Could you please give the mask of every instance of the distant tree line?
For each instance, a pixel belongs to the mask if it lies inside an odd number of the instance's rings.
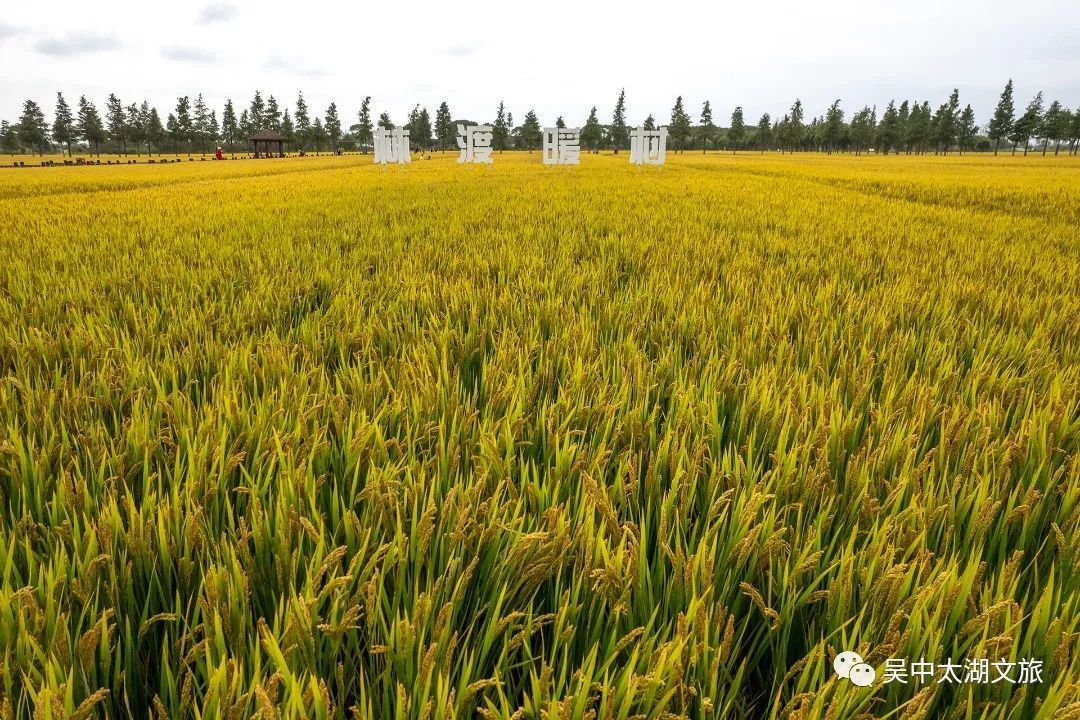
[[[1013,83],[1009,80],[989,121],[980,128],[970,104],[961,109],[957,89],[934,110],[929,101],[890,101],[880,115],[876,107],[866,106],[848,116],[837,99],[822,114],[807,121],[802,101],[797,99],[780,119],[764,113],[754,125],[747,124],[741,105],[733,109],[727,128],[717,125],[710,102],[705,101],[695,124],[678,96],[667,123],[671,150],[779,151],[866,152],[905,154],[993,151],[996,155],[1003,144],[1014,152],[1040,149],[1044,156],[1052,143],[1056,155],[1064,145],[1068,154],[1080,152],[1080,107],[1072,111],[1057,100],[1045,107],[1042,92],[1036,94],[1019,116],[1014,106]],[[395,126],[386,111],[373,121],[370,96],[363,99],[354,123],[345,128],[336,105],[332,101],[321,116],[310,110],[301,92],[291,108],[281,106],[272,94],[265,99],[257,90],[249,105],[238,112],[230,98],[219,115],[205,104],[202,95],[180,97],[165,119],[146,101],[126,105],[114,94],[110,94],[101,111],[83,95],[74,110],[58,92],[51,125],[37,101],[27,99],[17,122],[0,121],[0,151],[7,154],[61,152],[140,154],[167,153],[205,154],[220,146],[228,153],[248,149],[251,136],[267,129],[281,134],[292,151],[370,150],[374,124],[388,129]],[[414,107],[405,121],[414,149],[455,149],[456,125],[473,121],[454,119],[446,102],[442,102],[432,118],[427,108]],[[609,123],[601,123],[594,105],[581,128],[581,143],[584,151],[625,150],[631,144],[625,92],[620,91]],[[501,101],[491,122],[495,150],[538,150],[542,141],[542,126],[534,110],[528,110],[519,126]],[[659,124],[650,113],[643,126],[652,129]],[[555,126],[567,127],[560,115]]]

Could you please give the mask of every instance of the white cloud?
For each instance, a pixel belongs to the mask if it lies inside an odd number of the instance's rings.
[[[72,33],[60,38],[46,38],[39,41],[35,46],[38,52],[51,56],[66,57],[111,51],[121,49],[122,43],[112,35],[98,34],[92,33]]]
[[[214,2],[205,6],[200,12],[198,18],[199,25],[207,25],[228,21],[238,14],[238,9],[235,5],[225,2]]]
[[[286,57],[273,52],[261,65],[261,70],[268,73],[281,74],[289,74],[307,78],[316,78],[326,75],[327,71],[317,65],[309,64],[302,60]]]
[[[13,37],[21,33],[21,29],[13,25],[4,22],[0,22],[0,42],[10,37]]]
[[[162,49],[161,54],[164,58],[175,61],[193,63],[213,63],[218,61],[218,55],[215,53],[200,47],[174,46],[170,46]]]

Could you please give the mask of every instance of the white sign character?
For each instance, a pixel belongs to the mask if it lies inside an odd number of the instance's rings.
[[[373,129],[374,163],[378,164],[394,163],[405,164],[411,161],[409,142],[409,133],[402,128],[394,128],[390,129],[379,127]]]
[[[458,123],[457,128],[458,133],[457,142],[460,152],[457,163],[478,163],[493,164],[492,149],[493,128],[489,125],[477,125],[465,126]]]
[[[543,164],[580,164],[580,128],[555,128],[543,128]]]
[[[631,149],[630,160],[631,164],[642,165],[647,164],[660,166],[664,164],[666,159],[666,146],[668,131],[666,127],[661,127],[655,130],[647,130],[642,127],[631,130]]]

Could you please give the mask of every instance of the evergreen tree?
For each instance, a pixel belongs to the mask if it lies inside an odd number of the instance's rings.
[[[136,121],[139,127],[140,133],[140,140],[138,150],[139,154],[143,153],[143,146],[146,145],[146,153],[149,158],[150,150],[150,105],[149,100],[144,100],[135,110]],[[129,112],[129,118],[132,113]]]
[[[901,106],[900,114],[905,120],[901,127],[901,136],[908,155],[918,151],[917,142],[917,137],[919,133],[920,117],[920,106],[918,102],[909,102],[905,101]]]
[[[654,117],[650,113],[645,120],[643,124],[643,129],[649,131],[656,130],[656,123]]]
[[[320,118],[316,117],[312,126],[311,131],[312,140],[315,148],[316,154],[320,153],[322,145],[326,138],[326,132],[322,121]]]
[[[598,121],[597,112],[597,108],[593,106],[587,119],[581,131],[580,138],[581,147],[595,153],[599,148],[602,142],[602,130]]]
[[[179,146],[181,133],[177,121],[175,114],[171,113],[168,116],[165,127],[167,136],[170,142],[171,150],[176,153]],[[247,115],[245,110],[244,116]]]
[[[439,106],[436,113],[435,124],[435,133],[440,151],[444,151],[447,146],[454,146],[456,138],[456,129],[454,125],[450,111],[446,102],[444,100]]]
[[[145,99],[136,110],[137,119],[137,123],[141,130],[141,143],[146,145],[147,151],[149,156],[151,152],[151,148],[149,139],[150,113],[150,105]],[[141,155],[141,144],[139,151]]]
[[[1043,97],[1042,92],[1038,92],[1034,98],[1030,101],[1024,113],[1013,124],[1013,128],[1008,139],[1013,143],[1013,154],[1015,154],[1017,145],[1023,143],[1025,157],[1028,153],[1030,139],[1037,133],[1042,121],[1042,113]]]
[[[357,139],[359,144],[363,147],[370,147],[373,142],[373,126],[370,111],[370,96],[366,96],[362,102],[358,117],[358,134]]]
[[[211,139],[210,117],[208,109],[200,92],[195,101],[193,108],[192,136],[198,146],[201,153],[205,154],[207,142]]]
[[[220,141],[220,129],[216,114],[216,110],[211,110],[209,124],[208,128],[209,132],[209,138],[212,147],[217,147]]]
[[[1061,140],[1067,136],[1068,126],[1070,118],[1068,113],[1056,99],[1051,103],[1042,119],[1042,125],[1038,134],[1043,139],[1043,148],[1042,153],[1045,157],[1049,141],[1055,141],[1055,156],[1059,153]]]
[[[411,142],[420,150],[425,150],[430,148],[432,144],[432,128],[430,116],[427,108],[420,108],[417,105],[410,117],[409,125],[410,137]]]
[[[335,102],[331,102],[327,109],[324,124],[324,130],[331,149],[335,154],[338,150],[342,134],[342,128]]]
[[[248,109],[242,110],[238,121],[239,143],[242,149],[245,149],[248,141],[254,133],[249,117]]]
[[[764,113],[757,124],[754,141],[763,154],[771,145],[773,141],[772,122],[769,113]]]
[[[901,152],[902,147],[910,154],[911,147],[908,141],[908,124],[911,114],[909,101],[904,100],[901,104],[898,110],[897,117],[897,153]]]
[[[266,117],[265,115],[266,107],[259,91],[257,89],[251,103],[248,115],[253,134],[266,129]]]
[[[148,152],[148,156],[151,152],[152,146],[158,146],[160,155],[160,144],[165,137],[166,132],[156,108],[150,107],[148,115],[148,119],[145,125],[145,134]]]
[[[139,155],[143,154],[143,130],[144,126],[139,117],[137,105],[133,103],[124,110],[124,124],[127,128],[127,137],[135,148],[135,154]]]
[[[127,155],[127,139],[124,107],[118,97],[114,94],[110,94],[106,103],[106,119],[109,136],[113,143],[121,145],[123,154]]]
[[[280,132],[287,146],[291,148],[295,145],[296,139],[296,131],[289,110],[285,108],[280,127]]]
[[[134,146],[137,154],[141,156],[141,148],[144,141],[144,132],[145,128],[144,123],[140,114],[139,106],[133,103],[126,108],[126,116],[127,136]]]
[[[863,138],[864,142],[863,147],[868,150],[871,144],[872,146],[874,134],[875,134],[878,120],[877,116],[876,105],[870,107],[869,126],[868,131]]]
[[[830,106],[826,112],[823,127],[823,138],[826,149],[829,154],[840,145],[843,139],[844,131],[844,112],[840,107],[841,99],[836,99]]]
[[[13,156],[18,153],[21,149],[20,141],[16,129],[6,121],[0,121],[0,151]]]
[[[929,103],[925,101],[921,104],[912,103],[906,126],[906,137],[909,153],[913,151],[917,154],[922,152],[931,136],[931,113]]]
[[[781,119],[775,122],[773,130],[775,139],[782,155],[786,147],[787,140],[790,130],[790,118],[788,114],[784,114]]]
[[[508,144],[509,147],[519,149],[524,149],[526,146],[521,136],[522,128],[514,126],[512,122],[509,122],[512,118],[512,115],[508,115],[508,125],[511,128],[510,133],[510,138]]]
[[[899,125],[898,114],[894,100],[891,99],[878,125],[875,137],[875,141],[879,152],[887,156],[891,150],[897,147],[899,140]]]
[[[682,96],[677,97],[671,113],[671,118],[669,130],[670,137],[672,138],[674,149],[678,152],[684,150],[691,133],[691,124],[690,119],[684,108]]]
[[[408,113],[405,128],[409,134],[410,146],[421,150],[425,147],[426,143],[421,127],[421,110],[418,104]],[[427,132],[430,136],[430,127]]]
[[[1080,150],[1080,107],[1072,112],[1072,118],[1070,124],[1069,136],[1070,144],[1071,154],[1076,155]]]
[[[295,105],[295,133],[299,151],[303,152],[311,139],[312,129],[307,106],[300,92]]]
[[[266,102],[265,117],[265,124],[267,129],[280,133],[282,125],[282,118],[279,106],[274,96],[270,95]]]
[[[389,130],[394,128],[394,125],[387,111],[383,111],[380,115],[377,123],[378,127]]]
[[[949,121],[947,104],[942,104],[933,115],[930,125],[931,129],[930,133],[936,153],[943,152],[943,146],[947,147],[945,140],[948,135],[948,129]]]
[[[1075,111],[1071,111],[1066,107],[1063,111],[1065,117],[1064,122],[1064,133],[1063,140],[1065,144],[1067,156],[1072,154],[1074,146],[1073,128],[1075,127],[1077,120],[1077,116],[1080,115],[1080,107]]]
[[[803,141],[805,130],[803,122],[804,118],[804,113],[801,99],[797,98],[791,107],[787,116],[787,121],[785,124],[784,140],[790,151],[799,148]]]
[[[1013,81],[1009,79],[1001,95],[992,118],[987,127],[987,135],[994,143],[994,154],[998,155],[998,149],[1001,139],[1009,137],[1013,128],[1014,118]]]
[[[52,129],[52,138],[66,150],[67,155],[71,157],[71,144],[75,137],[75,128],[74,119],[70,107],[63,97],[62,93],[58,92],[53,124]]]
[[[417,103],[409,113],[406,119],[405,128],[409,132],[410,140],[410,146],[420,146],[419,134],[414,134],[414,128],[418,129],[420,118],[420,107]]]
[[[79,104],[77,127],[78,134],[87,144],[90,153],[100,155],[100,146],[107,138],[103,122],[95,106],[84,95],[80,97]]]
[[[700,118],[700,125],[699,132],[701,139],[701,143],[702,153],[704,154],[710,141],[712,141],[716,133],[716,126],[714,125],[712,112],[710,103],[707,99],[703,105]]]
[[[239,127],[237,118],[233,104],[231,99],[227,99],[223,112],[221,126],[221,136],[226,149],[234,150],[239,138]]]
[[[919,138],[919,145],[923,153],[932,145],[934,136],[935,129],[933,120],[934,114],[928,101],[924,101],[920,106],[920,114],[921,122]]]
[[[523,146],[531,152],[541,144],[543,137],[542,130],[537,116],[534,111],[530,109],[526,114],[525,118],[521,127],[520,135]]]
[[[971,149],[973,142],[978,130],[971,104],[967,104],[959,117],[957,125],[957,144],[961,154],[966,149]]]
[[[565,129],[566,125],[563,116],[557,116],[555,127],[559,129]]]
[[[727,136],[733,155],[745,139],[746,131],[743,110],[741,106],[737,106],[732,113]]]
[[[629,147],[629,133],[626,121],[625,89],[621,89],[617,101],[613,114],[613,119],[608,134],[609,142],[617,155],[621,148]]]
[[[504,102],[500,101],[497,111],[496,119],[493,124],[492,144],[494,149],[501,152],[506,149],[508,142],[510,126],[508,124],[505,112]]]
[[[947,103],[939,108],[935,122],[935,139],[942,152],[946,154],[951,146],[957,142],[957,127],[959,123],[959,106],[958,89],[954,89],[951,94]]]
[[[29,148],[32,155],[35,151],[42,156],[49,146],[49,135],[48,126],[43,112],[37,103],[29,99],[24,102],[23,110],[16,128],[21,144]]]
[[[175,113],[176,126],[174,139],[181,144],[186,144],[189,157],[191,156],[191,143],[193,138],[194,130],[193,123],[191,117],[191,104],[188,96],[178,97]]]
[[[861,154],[862,150],[869,147],[873,140],[876,122],[876,110],[865,105],[862,109],[853,115],[850,129],[852,142],[855,147],[856,155]]]

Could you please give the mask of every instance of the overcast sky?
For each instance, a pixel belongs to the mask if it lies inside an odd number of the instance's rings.
[[[239,0],[167,4],[134,0],[54,1],[44,3],[6,2],[0,18],[0,118],[15,120],[26,97],[37,99],[51,120],[57,90],[73,105],[84,92],[100,106],[109,92],[116,92],[126,104],[148,98],[166,118],[178,95],[202,94],[219,115],[226,97],[245,107],[256,89],[291,107],[301,89],[310,107],[321,114],[333,99],[346,126],[353,122],[363,96],[371,95],[375,112],[386,110],[399,122],[416,102],[432,109],[446,99],[455,118],[490,121],[501,98],[518,121],[533,107],[546,125],[562,114],[570,125],[581,124],[594,103],[606,123],[620,87],[626,87],[630,122],[639,124],[649,113],[666,120],[676,95],[682,95],[695,122],[704,99],[711,99],[718,124],[726,125],[733,106],[742,105],[749,123],[765,112],[781,115],[796,96],[803,98],[808,119],[839,97],[848,113],[867,103],[883,107],[891,97],[928,99],[936,108],[954,86],[984,124],[1007,78],[1015,79],[1018,110],[1037,89],[1073,108],[1080,104],[1080,3],[1075,0],[868,0],[644,3],[636,0],[564,2],[356,2],[335,4]]]

